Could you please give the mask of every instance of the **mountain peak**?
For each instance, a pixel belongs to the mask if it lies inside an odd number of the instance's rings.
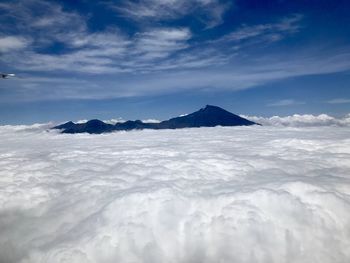
[[[213,108],[217,108],[222,109],[220,107],[212,105],[207,104],[204,108],[207,109]]]
[[[62,124],[55,127],[53,128],[58,129],[68,129],[75,125],[76,124],[71,121],[69,121],[67,122]]]
[[[206,105],[205,107],[200,110],[209,111],[214,111],[218,110],[221,111],[225,111],[225,112],[227,111],[217,106],[211,105]]]

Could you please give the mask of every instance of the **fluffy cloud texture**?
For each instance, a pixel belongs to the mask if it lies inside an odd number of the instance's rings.
[[[101,135],[65,135],[52,131],[45,131],[46,125],[27,127],[0,126],[0,262],[42,263],[75,262],[189,262],[303,262],[342,263],[349,262],[350,232],[350,150],[349,127],[301,128],[269,127],[224,127],[174,130],[119,132]]]
[[[247,116],[243,115],[241,116],[250,120],[261,124],[264,126],[276,126],[299,127],[307,127],[328,126],[341,126],[339,127],[345,126],[350,127],[350,113],[341,118],[337,118],[330,116],[326,114],[315,115],[307,114],[303,115],[295,114],[291,116],[280,117],[280,116],[267,117]]]

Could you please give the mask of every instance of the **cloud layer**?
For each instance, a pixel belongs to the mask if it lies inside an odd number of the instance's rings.
[[[242,115],[242,117],[246,118],[253,121],[261,124],[264,126],[275,126],[296,127],[310,127],[329,126],[350,127],[350,113],[341,118],[337,118],[324,114],[317,115],[305,114],[304,115],[294,114],[294,115],[282,117],[279,116],[267,117],[248,116]]]
[[[64,135],[45,131],[43,127],[36,125],[31,127],[0,127],[0,262],[42,263],[47,262],[218,262],[345,262],[349,261],[350,231],[349,163],[350,151],[349,128],[287,128],[257,127],[213,128],[154,131],[121,132],[103,135]]]

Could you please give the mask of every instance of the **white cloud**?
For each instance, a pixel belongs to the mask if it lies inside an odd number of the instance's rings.
[[[32,36],[35,41],[35,45],[49,45],[53,40],[68,41],[64,36],[74,33],[78,33],[85,32],[87,28],[86,25],[86,19],[80,15],[74,12],[65,11],[62,6],[56,3],[39,0],[21,0],[10,2],[0,7],[0,10],[4,11],[1,16],[0,21],[2,24],[7,25],[0,31],[7,32],[19,32],[28,36]],[[8,20],[16,22],[8,26]]]
[[[244,25],[240,28],[225,36],[215,41],[227,41],[238,42],[250,40],[267,42],[272,42],[277,41],[283,38],[287,35],[297,33],[301,27],[300,23],[303,17],[302,15],[298,14],[292,16],[286,17],[274,23],[263,24],[253,25]]]
[[[93,33],[89,32],[86,23],[88,18],[74,12],[64,10],[62,6],[58,4],[39,0],[21,1],[23,0],[0,6],[4,11],[4,15],[0,18],[0,22],[6,25],[6,19],[10,19],[16,21],[13,26],[5,28],[3,32],[14,30],[21,33],[23,35],[16,38],[25,40],[31,38],[32,42],[25,45],[21,44],[22,51],[20,52],[5,54],[4,61],[8,61],[8,65],[21,70],[30,71],[64,71],[96,73],[120,72],[124,70],[114,65],[113,61],[119,59],[126,51],[129,41],[117,28],[111,28],[105,31]],[[63,44],[65,49],[63,53],[47,53],[47,48],[56,43]]]
[[[12,263],[17,262],[35,263],[48,262],[153,262],[297,262],[302,263],[317,262],[324,263],[345,262],[349,259],[350,205],[349,163],[350,153],[349,128],[310,128],[242,127],[123,132],[101,135],[67,135],[35,130],[18,131],[0,126],[0,262]]]
[[[31,42],[27,39],[22,37],[12,36],[0,36],[0,52],[10,52],[14,50],[18,50],[26,48],[29,44]]]
[[[141,59],[146,60],[151,60],[155,58],[161,58],[166,57],[170,54],[176,51],[187,48],[189,46],[185,43],[191,38],[191,33],[189,29],[185,28],[158,28],[160,29],[155,29],[141,33],[136,35],[136,51],[137,55],[141,55]]]
[[[22,47],[22,52],[6,54],[3,61],[8,61],[7,67],[13,67],[19,70],[41,72],[70,71],[76,73],[109,74],[114,73],[160,71],[183,68],[199,68],[222,63],[222,59],[217,54],[213,55],[204,50],[182,54],[177,53],[191,46],[187,42],[193,37],[189,28],[167,27],[147,27],[133,35],[124,34],[116,26],[107,28],[108,30],[93,33],[88,31],[87,22],[88,18],[72,11],[64,10],[60,5],[38,0],[22,1],[15,2],[0,6],[4,13],[0,22],[6,24],[7,19],[15,20],[15,25],[9,28],[24,35],[16,37],[23,40],[33,36],[33,42]],[[55,43],[64,44],[64,53],[47,53],[47,48]],[[216,1],[195,1],[197,5],[209,7]],[[166,5],[178,5],[178,1],[168,1]],[[14,45],[4,44],[4,48],[17,47]],[[5,26],[3,32],[8,31]],[[182,4],[187,5],[186,0]],[[219,8],[220,4],[215,6]]]
[[[298,105],[305,104],[305,102],[297,101],[293,99],[282,99],[284,100],[275,101],[277,102],[272,102],[266,105],[272,107],[285,106]]]
[[[14,16],[16,20],[16,27],[25,35],[33,35],[35,40],[31,45],[21,46],[24,51],[6,54],[4,61],[8,61],[10,66],[27,71],[68,71],[82,73],[104,74],[152,70],[155,63],[159,65],[158,70],[162,68],[163,60],[179,51],[188,47],[187,42],[191,37],[191,31],[187,28],[150,28],[131,36],[124,35],[118,28],[112,27],[107,30],[93,33],[88,30],[85,18],[75,13],[63,11],[61,7],[55,4],[49,8],[44,2],[36,0],[43,10],[47,10],[48,14],[37,17],[32,6],[32,1],[22,5],[12,4],[7,10],[7,16]],[[65,50],[61,53],[53,53],[41,52],[42,49],[55,43],[64,44]],[[8,37],[0,42],[0,48],[19,48],[19,44],[15,45],[10,43],[25,38],[20,36],[13,40]],[[13,10],[18,10],[18,14],[12,14]],[[22,29],[22,24],[29,25]]]
[[[350,99],[344,98],[337,98],[335,99],[334,99],[327,101],[327,103],[332,104],[345,104],[350,103]]]
[[[46,130],[51,128],[51,127],[55,126],[53,122],[48,122],[50,123],[37,123],[30,125],[0,125],[0,128],[1,132],[5,133],[7,132],[11,133],[12,132],[37,132],[41,133]]]
[[[88,120],[86,119],[81,119],[79,120],[74,123],[81,124],[88,122]]]
[[[261,124],[265,126],[276,126],[297,127],[310,127],[329,126],[350,127],[350,113],[342,118],[337,118],[330,116],[326,114],[315,115],[307,114],[303,115],[295,114],[296,115],[282,117],[278,116],[268,117],[261,117],[241,115],[250,120]]]
[[[205,66],[199,70],[186,67],[187,63],[196,65],[196,59],[187,60],[182,58],[172,59],[173,64],[166,60],[155,65],[140,58],[134,62],[125,60],[120,64],[126,66],[121,69],[109,65],[111,59],[107,57],[94,58],[88,57],[81,60],[76,60],[72,57],[61,57],[57,60],[44,56],[38,56],[31,67],[47,68],[66,70],[67,68],[85,72],[90,72],[100,73],[113,72],[118,74],[113,75],[93,76],[87,74],[80,78],[67,76],[63,74],[50,80],[49,76],[40,78],[32,76],[26,78],[13,79],[4,86],[12,93],[5,93],[0,98],[7,101],[65,99],[94,99],[119,98],[165,94],[176,91],[181,92],[188,90],[240,90],[247,89],[288,78],[316,74],[321,74],[345,71],[350,71],[350,52],[331,54],[325,54],[321,57],[311,51],[307,56],[292,54],[290,59],[281,60],[281,56],[260,57],[259,61],[246,59],[243,64],[239,61],[228,66],[224,65],[214,67],[210,67],[203,56],[202,62],[197,61],[198,67]],[[27,84],[33,84],[37,85],[35,92],[27,92]],[[227,57],[216,55],[217,62],[224,64]],[[159,72],[174,67],[178,70],[170,70],[166,72]],[[144,74],[134,74],[135,68]],[[22,58],[21,63],[26,63],[27,59]],[[216,53],[210,52],[209,57]]]
[[[124,0],[114,4],[108,3],[107,6],[112,9],[117,11],[121,15],[132,19],[138,21],[152,20],[156,21],[171,20],[182,18],[189,14],[198,13],[200,20],[210,28],[218,25],[222,23],[222,17],[230,5],[231,5],[229,1],[208,0],[148,0],[139,2]]]
[[[117,98],[165,94],[176,91],[207,89],[216,90],[237,90],[246,89],[287,78],[307,75],[349,71],[350,67],[350,50],[346,48],[324,52],[325,46],[284,54],[269,54],[265,56],[251,56],[243,51],[244,42],[256,43],[267,38],[278,39],[297,32],[301,27],[302,15],[295,15],[282,18],[274,23],[244,26],[223,37],[209,41],[198,41],[196,34],[186,27],[166,27],[159,23],[147,25],[134,34],[129,34],[116,27],[110,27],[103,31],[90,32],[87,23],[88,17],[66,9],[59,5],[39,0],[18,1],[0,5],[0,9],[4,11],[0,19],[0,25],[6,25],[6,18],[15,21],[14,26],[1,28],[9,36],[13,36],[12,31],[23,34],[15,38],[29,41],[22,49],[2,54],[1,66],[17,73],[27,72],[26,78],[7,81],[3,88],[7,91],[0,97],[0,101],[25,101],[59,99],[94,99]],[[196,5],[209,7],[217,1],[195,1]],[[57,53],[48,53],[49,47],[56,44],[63,46]],[[177,5],[181,2],[168,0],[165,5]]]
[[[126,122],[125,119],[124,119],[120,117],[116,118],[115,118],[108,120],[104,120],[104,122],[109,124],[113,124],[113,125],[117,123],[121,123]]]
[[[237,57],[236,46],[232,47],[232,41],[240,42],[249,39],[279,39],[285,35],[297,32],[300,28],[301,15],[296,15],[285,17],[274,23],[248,26],[244,26],[223,37],[198,45],[193,34],[189,28],[183,27],[153,27],[149,25],[133,35],[127,34],[115,26],[99,32],[90,32],[87,26],[87,18],[72,11],[68,11],[58,4],[49,3],[40,0],[20,1],[15,2],[0,6],[4,13],[0,20],[4,25],[7,19],[12,19],[16,24],[12,27],[5,27],[4,32],[9,28],[24,35],[15,38],[26,39],[34,39],[30,45],[22,46],[23,50],[19,52],[10,52],[3,55],[3,63],[8,67],[23,71],[59,73],[64,72],[92,74],[143,73],[166,71],[212,68],[225,65],[239,71],[242,66],[252,72],[260,61],[251,61],[252,65],[247,65],[252,58],[244,57],[244,63]],[[267,69],[258,69],[270,73],[274,66],[276,74],[281,75],[297,76],[292,70],[314,74],[329,72],[329,68],[342,66],[345,70],[349,69],[348,54],[327,55],[335,61],[327,61],[326,54],[314,63],[312,58],[299,59],[298,68],[290,70],[290,65],[294,65],[296,58],[292,57],[286,66],[279,57],[274,61],[264,61],[264,66],[268,63]],[[213,10],[212,5],[219,6],[217,0],[199,1],[166,1],[150,0],[156,3],[149,8],[165,8],[184,10],[180,7],[186,6],[185,10],[194,4]],[[56,43],[65,45],[63,52],[47,53],[47,47]],[[310,73],[310,69],[304,69],[310,64],[316,67]],[[120,7],[136,4],[126,1]],[[143,3],[136,5],[141,8]],[[243,47],[238,43],[238,49]],[[131,10],[138,10],[137,6]],[[295,57],[300,57],[299,52]],[[327,63],[319,63],[323,60]],[[10,47],[6,43],[6,48]]]
[[[162,121],[155,119],[144,119],[146,120],[142,120],[142,122],[147,123],[159,123]]]

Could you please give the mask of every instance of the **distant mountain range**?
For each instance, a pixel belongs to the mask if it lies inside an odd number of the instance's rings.
[[[83,133],[98,134],[115,131],[125,131],[139,129],[177,129],[181,128],[204,127],[227,126],[240,126],[259,125],[259,124],[248,120],[216,106],[208,105],[207,106],[197,111],[187,115],[173,118],[157,123],[145,123],[139,120],[122,122],[112,125],[96,119],[88,121],[85,123],[74,123],[71,121],[55,127],[52,129],[58,129],[62,130],[62,133],[68,133],[72,134],[77,133]]]

